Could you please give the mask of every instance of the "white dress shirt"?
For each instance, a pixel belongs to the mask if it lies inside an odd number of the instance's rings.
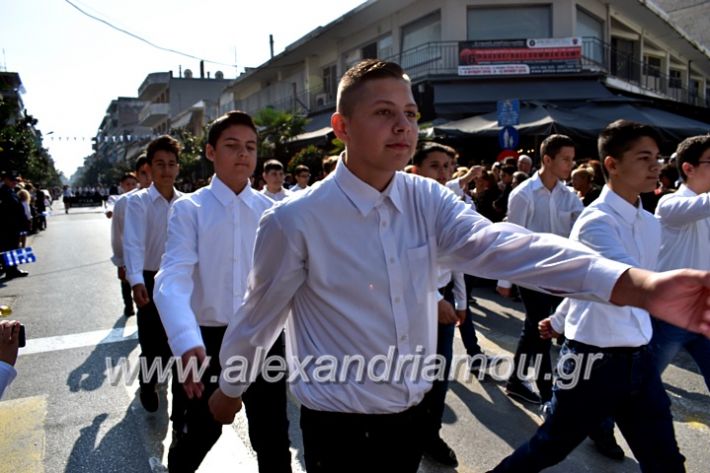
[[[509,194],[507,221],[524,227],[535,232],[553,233],[564,237],[568,236],[575,221],[585,207],[577,195],[561,181],[558,181],[552,191],[548,190],[542,181],[538,172],[531,177],[519,185]]]
[[[305,190],[309,187],[307,186],[303,187],[301,186],[297,183],[298,184],[294,184],[289,190],[291,193],[295,193],[300,191]]]
[[[17,373],[14,367],[4,361],[0,361],[0,397],[1,399],[5,390],[12,382],[16,378]]]
[[[570,239],[580,241],[603,256],[636,267],[652,270],[656,268],[661,238],[660,224],[654,216],[642,208],[640,200],[638,206],[633,206],[611,190],[608,186],[604,186],[600,196],[585,209],[573,227]],[[638,347],[648,343],[653,335],[649,313],[643,309],[627,306],[622,307],[613,305],[567,298],[560,305],[551,320],[553,328],[567,338],[598,347]]]
[[[407,364],[404,378],[379,382],[368,376],[357,382],[353,368],[333,382],[314,381],[315,368],[330,355],[340,364],[345,355],[360,355],[367,361],[392,354],[397,357],[431,356],[436,353],[437,316],[435,296],[439,266],[492,279],[507,278],[530,285],[539,285],[557,293],[607,300],[618,278],[629,266],[601,259],[584,246],[553,235],[539,235],[507,223],[492,224],[435,181],[399,171],[381,193],[352,174],[341,159],[333,173],[298,196],[266,211],[260,223],[255,245],[254,264],[245,301],[227,329],[220,355],[223,370],[219,385],[227,396],[239,397],[249,384],[238,378],[236,362],[251,361],[274,342],[286,322],[287,355],[290,372],[297,375],[290,388],[299,402],[311,409],[340,412],[381,413],[400,412],[420,402],[432,384],[422,376],[411,377],[412,363]],[[374,365],[376,374],[382,374],[382,363]],[[303,366],[309,356],[313,362]]]
[[[260,191],[274,201],[278,202],[287,198],[291,196],[294,193],[282,187],[280,191],[276,193],[272,193],[268,190],[266,186]]]
[[[126,268],[126,277],[132,287],[138,284],[144,284],[143,271],[158,271],[167,236],[168,211],[172,203],[183,194],[173,188],[173,198],[169,202],[159,193],[154,184],[148,188],[137,192],[128,199],[124,223],[123,255]]]
[[[460,272],[454,272],[440,268],[437,280],[437,289],[446,287],[453,279],[454,286],[452,290],[454,301],[454,306],[455,310],[465,310],[468,302],[465,285],[464,275]],[[437,290],[435,294],[437,302],[443,300],[444,296]]]
[[[662,227],[662,241],[659,257],[658,270],[662,271],[681,268],[692,268],[706,271],[710,269],[710,194],[706,193],[698,195],[684,184],[674,193],[666,195],[661,198],[656,209],[656,215],[660,220]]]
[[[246,290],[247,278],[252,266],[253,248],[259,221],[264,211],[273,205],[272,200],[248,186],[238,195],[231,190],[215,174],[209,185],[184,196],[173,204],[170,212],[167,243],[155,284],[154,299],[167,334],[172,352],[179,357],[189,349],[204,345],[198,326],[226,326],[239,308]]]
[[[113,214],[111,222],[111,245],[113,254],[112,255],[111,260],[115,266],[120,267],[125,266],[123,255],[123,239],[126,207],[128,198],[140,190],[136,188],[126,193],[121,195],[114,201],[113,210]]]

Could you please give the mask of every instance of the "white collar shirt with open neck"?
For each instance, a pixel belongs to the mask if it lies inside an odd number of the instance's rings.
[[[254,264],[245,301],[227,329],[220,356],[223,369],[219,387],[230,397],[240,396],[249,382],[240,378],[237,363],[247,359],[249,365],[271,345],[286,324],[287,353],[292,393],[307,408],[325,411],[367,413],[397,413],[419,403],[432,384],[430,379],[412,375],[413,363],[399,363],[404,376],[396,376],[397,361],[436,355],[436,293],[439,267],[494,279],[509,278],[519,283],[542,286],[557,293],[607,300],[617,279],[629,266],[600,259],[583,246],[552,235],[541,236],[507,223],[491,224],[447,189],[430,179],[398,172],[381,193],[354,175],[341,159],[332,175],[267,211],[261,220],[255,245]],[[361,357],[373,372],[358,379],[356,366],[345,364],[346,357]],[[395,359],[387,373],[387,363],[371,363],[377,357]]]
[[[643,208],[640,202],[633,206],[605,185],[598,199],[586,208],[575,224],[570,236],[571,240],[579,241],[609,259],[644,269],[655,270],[657,264],[661,237],[661,229],[658,220]],[[652,335],[651,321],[648,312],[640,308],[607,304],[567,298],[559,306],[552,319],[553,328],[567,338],[598,347],[639,347],[649,343]]]
[[[142,271],[158,271],[167,236],[168,211],[171,205],[183,194],[173,188],[173,198],[169,201],[164,198],[153,184],[148,188],[137,192],[128,198],[124,223],[123,256],[126,269],[126,276],[131,286],[139,284],[145,284]]]
[[[181,355],[186,351],[197,346],[204,346],[198,326],[226,326],[234,316],[242,301],[246,289],[248,275],[252,267],[253,248],[259,221],[263,213],[274,204],[272,200],[247,185],[238,195],[214,175],[209,185],[184,196],[173,204],[169,216],[167,244],[155,285],[154,299],[164,325],[173,354]]]
[[[508,222],[517,224],[535,232],[552,233],[564,237],[568,236],[575,221],[585,207],[577,195],[559,179],[551,191],[546,188],[538,172],[531,177],[511,191],[508,202]]]

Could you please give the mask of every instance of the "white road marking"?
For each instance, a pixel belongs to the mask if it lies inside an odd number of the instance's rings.
[[[126,327],[72,334],[32,339],[27,340],[27,345],[19,350],[19,356],[63,350],[94,346],[137,339],[137,328],[134,324]]]

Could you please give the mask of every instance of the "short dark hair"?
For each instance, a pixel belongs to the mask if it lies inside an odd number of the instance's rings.
[[[263,168],[263,173],[267,173],[271,171],[284,171],[284,168],[283,164],[279,161],[275,159],[270,159],[265,162]]]
[[[322,160],[322,167],[324,175],[330,174],[336,167],[340,157],[339,155],[332,155],[327,157]]]
[[[122,183],[127,180],[130,179],[132,179],[137,180],[136,176],[134,173],[130,172],[127,172],[122,175],[120,181],[118,182]]]
[[[509,165],[505,165],[501,167],[501,172],[504,174],[510,175],[512,178],[513,174],[517,171],[517,168],[514,166]]]
[[[355,101],[354,96],[356,91],[360,89],[364,83],[372,80],[388,78],[393,78],[410,82],[409,78],[398,64],[377,59],[366,59],[359,62],[346,71],[340,80],[337,93],[337,112],[341,113],[347,117],[352,113]]]
[[[175,154],[175,155],[179,162],[180,146],[179,141],[168,135],[162,135],[149,143],[146,151],[146,155],[148,164],[152,164],[153,157],[157,151],[164,151]]]
[[[575,148],[575,143],[570,137],[560,134],[553,134],[544,139],[540,147],[540,159],[546,155],[547,155],[554,159],[563,147],[571,147]]]
[[[209,129],[207,142],[213,147],[216,147],[218,139],[225,130],[230,127],[236,125],[241,125],[250,128],[258,137],[258,133],[255,125],[250,115],[241,111],[235,110],[226,113],[212,122]]]
[[[659,179],[664,178],[668,179],[674,186],[679,177],[679,170],[675,165],[671,164],[666,164],[662,166],[659,175]]]
[[[145,154],[141,154],[137,159],[135,163],[134,169],[137,174],[142,166],[149,164],[148,161],[147,157]]]
[[[301,164],[295,167],[293,174],[296,176],[304,172],[310,173],[310,170],[307,165]]]
[[[627,120],[621,119],[609,124],[599,135],[597,144],[600,159],[603,163],[606,156],[610,156],[618,160],[622,158],[623,154],[631,148],[637,140],[643,137],[648,137],[654,140],[658,146],[661,141],[659,133],[651,126]],[[604,174],[608,179],[608,173],[606,166],[602,166]]]
[[[413,158],[412,163],[416,166],[421,165],[426,158],[430,153],[437,152],[441,152],[446,154],[455,160],[459,159],[458,158],[458,154],[455,149],[446,145],[434,142],[425,142],[420,145]]]
[[[687,180],[687,176],[682,168],[682,164],[687,162],[692,165],[697,166],[701,157],[710,147],[710,134],[708,135],[701,135],[687,138],[680,143],[676,151],[676,165],[681,177],[684,182]]]

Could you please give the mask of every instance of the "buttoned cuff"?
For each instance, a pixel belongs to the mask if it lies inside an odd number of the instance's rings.
[[[236,378],[242,375],[235,367],[235,370],[230,373],[229,369],[223,369],[220,375],[219,384],[220,390],[227,396],[233,398],[241,397],[249,385],[245,383],[229,383],[230,379],[233,375]],[[245,379],[248,375],[248,373],[244,373]],[[244,367],[240,369],[248,369]]]
[[[178,336],[173,338],[169,338],[169,343],[172,353],[176,356],[181,356],[189,350],[199,347],[205,348],[201,335],[190,330],[186,330]]]
[[[612,292],[621,275],[633,266],[607,259],[599,259],[593,261],[584,281],[584,291],[594,295],[604,302],[610,302]]]

